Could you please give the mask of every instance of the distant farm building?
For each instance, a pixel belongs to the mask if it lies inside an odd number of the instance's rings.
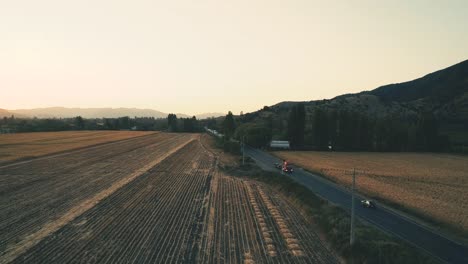
[[[270,142],[270,148],[283,149],[290,149],[290,145],[289,141],[282,141],[274,140]]]

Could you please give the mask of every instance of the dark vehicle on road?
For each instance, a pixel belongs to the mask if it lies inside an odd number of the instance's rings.
[[[280,163],[274,163],[274,167],[278,169],[283,171],[285,173],[291,173],[295,170],[290,166],[287,166],[285,167]]]
[[[369,200],[362,200],[361,203],[362,206],[366,208],[376,208],[375,203],[373,201]]]

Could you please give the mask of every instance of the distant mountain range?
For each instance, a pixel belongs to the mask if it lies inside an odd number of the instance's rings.
[[[40,118],[67,118],[81,116],[84,118],[114,118],[126,116],[133,117],[148,117],[163,118],[167,117],[168,113],[164,113],[156,110],[150,109],[126,108],[77,108],[55,107],[50,107],[46,108],[24,109],[11,110],[0,109],[0,117],[15,115],[16,117],[31,118],[35,117]],[[223,113],[203,113],[205,114],[194,115],[199,119],[203,119],[211,117],[218,117],[224,115]],[[181,118],[186,118],[192,116],[178,113],[177,116]]]

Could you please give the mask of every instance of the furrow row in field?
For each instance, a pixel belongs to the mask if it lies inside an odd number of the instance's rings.
[[[267,194],[263,191],[261,187],[257,186],[258,191],[261,197],[278,228],[280,233],[283,238],[290,253],[294,256],[304,256],[304,253],[300,244],[294,233],[289,229],[288,225],[285,221],[283,217],[277,207],[273,205]]]
[[[211,164],[204,159],[198,161],[201,168],[197,168],[193,172],[193,166],[187,166],[186,171],[182,173],[191,177],[180,177],[180,188],[174,192],[171,204],[173,204],[179,210],[172,210],[175,208],[168,208],[165,214],[171,215],[170,221],[165,223],[162,234],[163,239],[154,240],[154,247],[159,249],[157,254],[149,262],[171,263],[178,262],[189,262],[189,258],[184,260],[193,244],[189,245],[188,241],[191,235],[198,239],[199,233],[189,234],[193,226],[196,231],[196,226],[202,217],[203,213],[203,198],[208,190],[208,186],[206,186],[206,178],[209,174],[204,167]],[[190,242],[193,243],[195,239],[191,239]]]
[[[167,144],[172,141],[177,139],[162,141],[162,138],[156,136],[153,139],[149,138],[141,139],[142,142],[134,142],[116,146],[111,149],[106,148],[94,150],[89,153],[85,152],[66,156],[48,159],[44,161],[25,164],[19,168],[12,168],[0,169],[0,173],[5,184],[5,188],[0,191],[3,197],[7,198],[11,203],[1,203],[0,210],[4,210],[6,206],[28,204],[29,201],[20,197],[44,188],[56,190],[68,185],[81,184],[84,179],[86,184],[90,180],[96,181],[119,174],[131,168],[131,163],[124,167],[122,162],[131,160],[139,165],[144,162],[145,156],[135,156],[143,150],[152,151],[157,148],[161,148],[163,143]],[[38,193],[35,199],[39,199],[43,196],[50,195],[50,192]],[[35,168],[36,163],[41,163],[39,168]]]
[[[278,195],[273,195],[273,192],[264,192],[265,194],[269,193],[271,194],[266,196],[269,198],[273,206],[278,209],[288,227],[296,237],[297,241],[300,243],[304,256],[306,256],[307,262],[318,263],[337,263],[336,258],[331,252],[323,243],[322,239],[316,234],[311,225],[305,218],[295,205],[291,203],[286,199]],[[297,242],[294,240],[290,240],[290,242]]]
[[[43,186],[32,186],[36,188],[27,193],[22,193],[19,197],[20,202],[12,202],[12,199],[18,198],[10,194],[10,200],[6,202],[1,210],[5,218],[0,217],[0,229],[8,229],[9,226],[15,226],[15,230],[19,232],[31,225],[40,225],[51,218],[39,218],[47,212],[52,213],[59,212],[61,208],[65,208],[70,207],[70,204],[80,200],[87,195],[91,195],[108,186],[113,182],[124,175],[119,172],[104,176],[96,175],[100,172],[91,170],[95,167],[91,168],[87,168],[76,173],[81,173],[81,175],[73,175],[76,177],[63,177],[55,181],[48,181],[49,185]],[[17,237],[18,233],[13,233],[11,237]],[[3,243],[9,240],[2,237]],[[109,164],[104,168],[109,168]]]
[[[280,231],[276,225],[274,220],[267,206],[263,200],[259,192],[258,193],[257,183],[252,183],[251,187],[254,191],[254,196],[257,201],[258,207],[264,217],[266,225],[267,225],[269,230],[270,238],[273,242],[272,242],[276,247],[277,256],[275,258],[275,263],[291,263],[292,259],[286,244],[286,242],[281,235]],[[296,263],[298,261],[297,259],[292,262]]]
[[[245,250],[244,257],[244,263],[254,263],[256,262],[261,263],[269,257],[268,252],[265,250],[267,241],[264,240],[259,221],[255,216],[255,210],[251,203],[251,197],[249,194],[250,186],[247,185],[245,181],[243,181],[236,179],[235,182],[238,187],[239,197],[243,200],[241,203],[240,213],[244,217],[243,221],[245,224],[246,233],[245,235],[248,242],[250,242],[250,249]]]
[[[99,146],[91,147],[76,151],[72,151],[66,155],[38,159],[25,163],[12,164],[7,167],[1,167],[0,172],[5,174],[0,180],[0,191],[3,192],[7,191],[12,192],[16,191],[29,185],[29,180],[35,180],[38,176],[50,174],[51,170],[59,169],[63,173],[68,173],[85,167],[88,165],[97,163],[146,146],[176,138],[174,135],[160,133],[150,135],[126,140]]]
[[[222,201],[221,197],[224,190],[221,185],[221,176],[215,171],[212,184],[209,203],[210,214],[206,221],[208,221],[207,227],[205,229],[204,234],[201,245],[201,252],[200,259],[202,263],[220,263],[220,259],[224,257],[219,255],[221,250],[222,245],[220,242],[224,236],[224,232],[219,232],[222,231],[222,223],[221,219],[223,211],[221,207],[222,205]]]
[[[227,192],[229,195],[229,202],[226,204],[228,208],[228,217],[230,225],[230,232],[229,247],[230,263],[241,263],[246,253],[250,252],[248,243],[245,238],[245,234],[242,231],[246,224],[242,220],[242,216],[238,209],[240,207],[242,200],[238,197],[237,192],[238,191],[234,181],[226,181],[227,185]]]
[[[25,254],[16,259],[17,263],[32,260],[39,263],[87,262],[112,263],[192,263],[197,256],[201,234],[201,223],[207,213],[207,209],[204,198],[208,195],[210,179],[213,171],[213,157],[209,155],[199,147],[198,142],[192,142],[162,163],[119,190],[54,234],[48,237]]]
[[[256,224],[262,235],[263,241],[265,243],[262,243],[266,252],[267,252],[270,257],[276,257],[278,253],[275,245],[273,240],[271,236],[271,228],[266,221],[265,216],[260,208],[254,193],[253,189],[250,184],[246,184],[247,193],[249,198],[250,205],[251,205],[254,211]]]
[[[216,216],[217,207],[218,188],[220,179],[219,172],[216,168],[217,164],[217,158],[214,162],[214,169],[212,174],[209,193],[204,197],[204,206],[206,209],[206,213],[203,220],[201,241],[200,241],[198,250],[199,254],[197,254],[197,262],[202,263],[209,263],[210,260],[212,260],[212,254],[216,251],[217,247],[214,242],[215,232],[217,230],[216,226],[218,222]]]
[[[238,202],[234,208],[237,215],[236,220],[236,224],[239,226],[240,232],[239,232],[242,243],[239,247],[241,256],[244,263],[255,263],[255,259],[261,260],[266,254],[260,255],[262,251],[260,241],[261,243],[259,231],[255,227],[255,222],[253,218],[253,212],[251,207],[249,203],[248,196],[245,186],[241,180],[231,178],[233,188],[233,192],[235,196],[235,200]]]
[[[204,218],[207,225],[204,229],[201,245],[200,256],[197,263],[336,263],[336,258],[320,243],[319,239],[307,225],[301,214],[297,211],[285,211],[283,207],[273,199],[273,192],[262,187],[260,183],[228,176],[221,173],[214,175],[209,204],[211,215]],[[312,239],[318,241],[309,243],[303,239]]]
[[[5,134],[0,137],[0,168],[12,167],[42,159],[46,159],[53,156],[66,155],[91,146],[95,147],[101,145],[118,143],[122,143],[128,140],[147,135],[156,133],[149,131],[144,132],[140,131],[64,131],[62,132],[45,132],[25,133]]]
[[[201,255],[199,259],[199,263],[274,263],[275,261],[271,255],[276,256],[270,235],[265,228],[265,221],[261,215],[256,215],[248,191],[250,187],[241,180],[220,174],[215,176],[212,184],[214,192],[211,197],[210,211],[212,214],[211,218],[207,219],[207,225],[201,251]],[[260,213],[258,207],[256,213]]]
[[[114,227],[108,228],[108,233],[107,233],[111,240],[124,241],[128,243],[122,253],[122,255],[118,254],[107,254],[110,256],[105,259],[101,259],[100,262],[106,263],[110,263],[118,261],[122,258],[122,261],[131,262],[140,255],[138,249],[147,249],[148,236],[155,232],[151,229],[159,226],[152,224],[154,218],[163,216],[161,209],[167,201],[163,198],[171,194],[174,190],[173,188],[169,188],[162,182],[156,180],[146,188],[152,191],[159,191],[160,199],[155,201],[159,202],[158,206],[148,201],[147,202],[148,196],[153,194],[144,193],[140,195],[138,188],[144,186],[135,186],[134,190],[130,194],[122,195],[123,198],[131,195],[141,197],[135,202],[131,199],[128,201],[124,201],[124,207],[134,210],[138,213],[142,220],[135,217],[132,217],[127,214],[123,214],[121,218],[117,219],[113,222]],[[172,171],[176,176],[180,176],[180,168],[176,167],[158,166],[155,171],[165,175],[168,170]],[[187,158],[186,156],[184,157],[179,157],[173,161],[183,166],[187,166],[187,162],[184,162],[183,158]],[[142,235],[136,236],[131,235],[135,232],[138,232]],[[119,235],[115,235],[112,230],[116,230]],[[135,231],[135,226],[139,226],[139,230]],[[108,248],[114,248],[110,244]],[[117,247],[124,246],[122,245],[118,245]],[[120,227],[122,230],[118,231]],[[165,187],[165,189],[159,189]],[[113,239],[112,237],[117,237]]]
[[[338,263],[337,259],[323,244],[321,240],[316,234],[304,217],[294,205],[287,201],[287,199],[279,196],[276,192],[271,190],[262,183],[247,181],[244,183],[252,188],[251,194],[257,203],[257,207],[264,217],[267,226],[268,226],[272,243],[276,246],[277,256],[272,258],[274,262],[279,263]]]
[[[87,158],[86,152],[81,152],[76,155],[69,155],[48,160],[55,165],[48,166],[48,170],[40,170],[33,175],[37,178],[37,182],[29,183],[29,187],[0,193],[0,252],[4,252],[18,241],[23,239],[28,235],[40,229],[44,224],[57,218],[73,206],[78,204],[83,200],[109,187],[115,182],[125,177],[169,150],[181,144],[189,138],[181,136],[170,137],[165,140],[159,136],[155,136],[154,140],[148,137],[141,138],[142,142],[136,141],[132,144],[127,142],[122,146],[117,144],[112,147],[115,149],[108,149],[108,146],[91,150],[92,154],[101,157],[97,159],[91,158],[85,165],[71,170],[66,166],[62,166],[62,162],[66,164],[73,164],[76,159]],[[13,175],[18,168],[14,167],[0,170],[0,175]],[[23,165],[25,171],[31,170],[30,165],[35,166],[34,162]],[[113,154],[114,150],[119,154]]]
[[[142,248],[145,249],[149,248],[147,242],[150,241],[151,235],[155,232],[154,228],[157,228],[160,224],[153,225],[151,222],[156,220],[154,218],[160,217],[165,214],[163,212],[162,207],[165,203],[169,203],[164,197],[168,196],[172,196],[174,191],[177,191],[177,189],[167,188],[167,191],[163,190],[160,190],[161,192],[160,204],[153,210],[148,210],[147,214],[148,215],[144,218],[148,220],[143,223],[139,221],[129,223],[131,225],[135,225],[139,226],[142,231],[140,231],[142,236],[132,236],[130,240],[127,237],[129,251],[124,255],[120,256],[113,254],[113,257],[108,261],[104,261],[110,263],[118,261],[122,256],[125,256],[121,261],[128,262],[133,262],[136,257],[143,258],[147,256],[139,254],[139,251],[134,249]],[[161,167],[157,169],[161,171],[159,172],[164,172],[170,169],[176,177],[181,175],[181,169],[176,167]],[[182,166],[188,166],[188,162],[184,162],[184,160],[176,160],[175,162],[179,163]],[[155,205],[149,204],[150,207],[147,208],[146,203],[145,206],[139,206],[143,207],[142,210],[155,207]],[[174,186],[178,186],[181,183],[177,182],[173,182]],[[162,184],[164,183],[155,182],[155,184]],[[127,228],[130,229],[134,227],[128,226]],[[131,206],[136,206],[132,204]],[[114,260],[113,258],[118,258]],[[124,237],[121,239],[125,239]]]

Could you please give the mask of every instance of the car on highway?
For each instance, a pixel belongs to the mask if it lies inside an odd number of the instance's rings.
[[[285,167],[280,163],[274,163],[274,167],[278,169],[283,171],[285,173],[291,173],[295,170],[290,166],[287,166]]]
[[[376,208],[375,203],[373,201],[365,199],[366,200],[361,200],[361,205],[366,208]]]

